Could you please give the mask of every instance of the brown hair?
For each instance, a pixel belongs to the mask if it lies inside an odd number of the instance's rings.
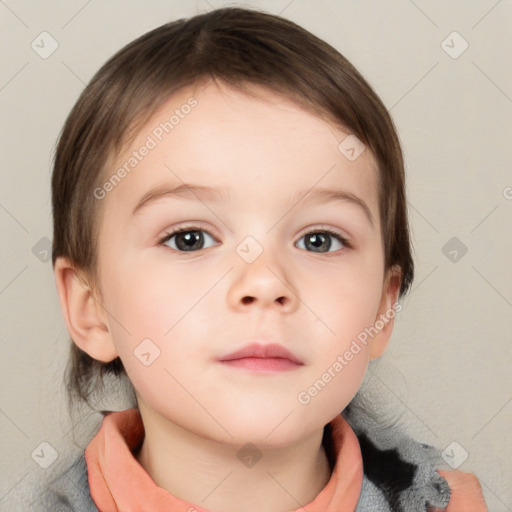
[[[103,65],[83,91],[66,120],[56,148],[52,180],[53,234],[52,263],[60,256],[67,256],[95,291],[99,290],[96,263],[96,244],[101,215],[101,202],[93,194],[114,158],[158,108],[178,90],[206,79],[219,79],[242,89],[251,84],[260,85],[289,98],[358,137],[372,151],[377,163],[379,206],[385,270],[398,265],[402,274],[399,297],[403,296],[411,286],[414,270],[408,227],[403,157],[393,122],[378,96],[350,62],[331,46],[289,20],[260,11],[238,8],[221,8],[208,13],[167,23],[141,36],[120,50]],[[71,355],[67,376],[70,403],[75,396],[86,402],[107,374],[121,375],[126,372],[119,358],[109,363],[97,362],[71,342]]]

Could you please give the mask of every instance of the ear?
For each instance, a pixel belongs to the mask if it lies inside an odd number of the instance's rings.
[[[67,329],[71,338],[76,345],[94,359],[104,362],[109,362],[116,358],[118,354],[112,339],[107,315],[103,306],[94,295],[91,288],[71,263],[69,259],[64,257],[57,257],[54,267],[57,291]]]
[[[388,345],[393,329],[396,312],[401,310],[395,306],[399,293],[402,275],[400,267],[394,265],[386,274],[383,286],[383,290],[381,300],[375,321],[375,328],[379,328],[377,334],[371,339],[370,359],[375,359],[381,356],[385,351]]]

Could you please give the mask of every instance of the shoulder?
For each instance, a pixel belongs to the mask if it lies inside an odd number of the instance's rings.
[[[89,492],[87,469],[84,453],[80,452],[67,457],[59,466],[42,478],[38,475],[31,475],[24,484],[17,492],[16,507],[22,507],[25,512],[46,512],[50,510],[54,512],[98,512]]]
[[[90,494],[89,488],[86,459],[83,452],[60,474],[48,483],[46,492],[43,496],[48,504],[52,504],[52,508],[48,508],[45,510],[55,510],[54,506],[66,507],[61,510],[92,512],[98,512]]]
[[[393,512],[403,512],[424,511],[429,507],[444,510],[450,501],[452,492],[448,482],[436,469],[440,454],[439,450],[424,443],[420,443],[400,432],[395,432],[387,440],[380,436],[377,441],[367,433],[359,432],[358,437],[360,444],[364,470],[362,496],[362,503],[367,502],[373,506],[377,504],[379,499]]]
[[[471,508],[476,512],[487,512],[480,486],[475,476],[471,474],[437,469],[444,464],[440,450],[432,446],[417,441],[395,426],[383,428],[375,422],[373,417],[367,414],[360,407],[347,407],[343,414],[355,432],[360,444],[364,473],[362,490],[357,512],[364,512],[372,510],[400,512],[426,511],[432,509],[442,510],[446,512],[465,512],[467,503],[481,503],[480,508]],[[463,496],[468,496],[469,502]]]

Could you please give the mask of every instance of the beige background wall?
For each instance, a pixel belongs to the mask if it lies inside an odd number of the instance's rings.
[[[416,280],[397,320],[390,348],[374,371],[378,387],[397,411],[403,410],[405,425],[411,434],[443,449],[456,441],[452,460],[468,457],[458,469],[477,473],[491,511],[512,511],[512,224],[512,1],[385,0],[282,0],[245,3],[290,18],[332,44],[356,65],[378,92],[394,117],[404,148],[407,163],[409,204],[417,267]],[[2,265],[0,275],[1,345],[0,432],[0,509],[11,510],[17,486],[44,471],[30,455],[46,441],[62,456],[72,450],[61,379],[67,355],[67,333],[60,313],[48,251],[51,237],[50,182],[52,150],[64,120],[85,84],[106,59],[132,39],[166,21],[229,4],[220,0],[196,1],[55,1],[4,0],[0,2],[1,45],[0,50],[1,166],[0,209]],[[44,48],[33,48],[44,30],[59,44],[54,53],[42,59],[52,44],[47,35]]]

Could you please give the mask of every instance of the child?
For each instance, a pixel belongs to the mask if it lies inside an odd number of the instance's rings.
[[[40,502],[44,510],[269,512],[300,511],[486,511],[480,486],[474,475],[440,470],[440,452],[378,422],[357,395],[370,361],[382,356],[391,337],[394,316],[413,279],[402,156],[394,126],[383,104],[353,66],[333,48],[288,20],[260,12],[236,8],[225,8],[158,27],[124,47],[99,70],[69,115],[57,146],[52,184],[54,222],[53,261],[60,304],[72,341],[71,397],[88,400],[105,375],[128,376],[137,398],[137,408],[105,413],[102,425],[81,457],[52,481]]]

